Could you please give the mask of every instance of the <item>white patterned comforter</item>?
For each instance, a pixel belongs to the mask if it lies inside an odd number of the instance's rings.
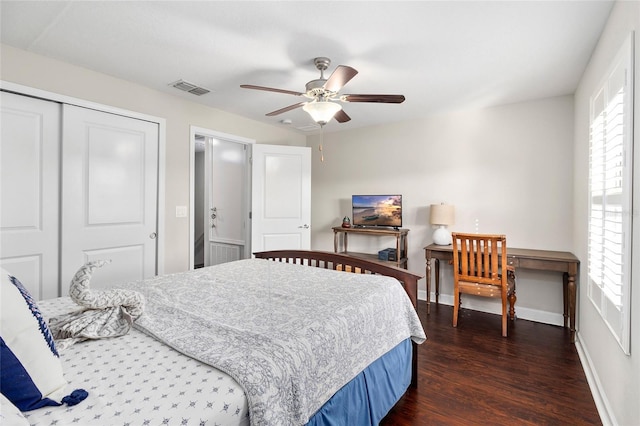
[[[162,276],[120,287],[135,289],[143,294],[147,303],[144,314],[136,321],[136,327],[154,336],[177,350],[226,372],[241,384],[248,398],[251,425],[302,425],[338,390],[368,365],[408,337],[421,344],[425,339],[423,328],[407,295],[398,281],[388,277],[348,273],[257,259],[247,259],[189,272]]]
[[[241,387],[226,373],[186,356],[138,330],[134,329],[122,337],[86,341],[74,344],[60,354],[65,378],[69,383],[67,389],[83,388],[89,392],[88,398],[75,406],[45,407],[24,413],[24,423],[34,426],[195,426],[249,426],[249,421],[247,400]],[[56,299],[39,301],[38,305],[45,317],[59,316],[79,308],[68,296]],[[18,418],[3,421],[0,413],[0,425],[20,425]]]

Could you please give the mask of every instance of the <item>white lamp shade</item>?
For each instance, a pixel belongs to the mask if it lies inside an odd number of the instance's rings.
[[[437,204],[432,204],[430,207],[430,224],[435,225],[451,225],[455,223],[454,216],[455,218],[455,209],[453,205]]]
[[[336,113],[342,109],[341,105],[335,102],[323,101],[315,101],[313,102],[308,102],[303,106],[303,110],[310,114],[313,120],[318,123],[322,125],[328,123],[333,117]]]

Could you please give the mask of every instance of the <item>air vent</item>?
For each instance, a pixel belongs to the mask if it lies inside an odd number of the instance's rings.
[[[189,93],[191,93],[195,95],[200,96],[210,92],[210,90],[201,87],[197,87],[189,91]]]
[[[200,96],[210,92],[208,89],[201,87],[189,82],[182,80],[177,81],[169,84],[177,89],[191,93],[195,95]]]

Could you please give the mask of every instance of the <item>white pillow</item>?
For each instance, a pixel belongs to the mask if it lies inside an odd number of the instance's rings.
[[[1,302],[0,321],[0,392],[21,411],[27,411],[49,405],[60,405],[64,402],[72,406],[86,397],[86,392],[74,393],[71,398],[65,396],[66,380],[64,379],[62,367],[51,333],[34,300],[20,281],[5,270],[0,267],[0,298]]]

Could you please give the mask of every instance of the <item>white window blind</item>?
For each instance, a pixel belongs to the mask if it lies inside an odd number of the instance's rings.
[[[626,353],[630,351],[631,222],[632,200],[632,148],[633,90],[632,77],[633,52],[632,37],[629,37],[617,55],[602,84],[591,98],[589,169],[588,282],[589,297]]]

